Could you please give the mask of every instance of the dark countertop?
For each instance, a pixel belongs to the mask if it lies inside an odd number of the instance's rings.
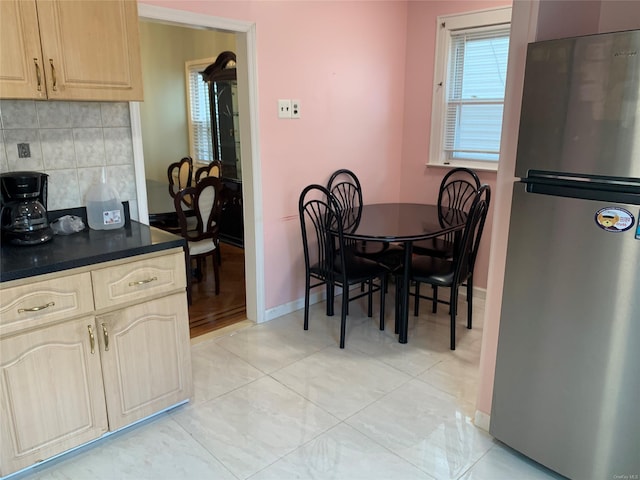
[[[158,229],[131,220],[128,226],[119,229],[98,231],[87,229],[81,232],[65,236],[57,235],[49,242],[33,246],[16,246],[3,243],[0,249],[0,282],[3,282],[80,267],[183,246],[185,242],[183,238]]]

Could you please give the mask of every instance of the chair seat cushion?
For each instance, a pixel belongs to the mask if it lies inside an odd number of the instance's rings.
[[[411,278],[422,283],[427,283],[439,286],[451,286],[454,274],[453,270],[454,266],[452,261],[439,258],[417,255],[412,258]]]
[[[188,241],[189,254],[192,256],[199,255],[210,252],[216,249],[216,245],[211,238],[198,241]]]
[[[347,278],[351,281],[356,281],[360,279],[365,279],[379,275],[383,272],[383,268],[380,265],[373,261],[357,255],[350,251],[345,251],[345,265],[342,265],[341,258],[339,254],[336,255],[335,264],[335,271],[341,274],[346,267]]]

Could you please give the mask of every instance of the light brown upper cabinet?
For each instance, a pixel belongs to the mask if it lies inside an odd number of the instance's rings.
[[[124,101],[143,100],[143,94],[137,8],[136,0],[95,0],[91,1],[49,0],[1,0],[0,5],[0,17],[2,24],[0,31],[0,98],[29,99]]]

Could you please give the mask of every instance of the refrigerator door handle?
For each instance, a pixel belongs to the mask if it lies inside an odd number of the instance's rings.
[[[519,181],[525,184],[527,192],[532,193],[565,197],[640,205],[640,180],[618,178],[616,177],[586,176],[559,174],[555,174],[551,172],[530,171],[527,177]]]

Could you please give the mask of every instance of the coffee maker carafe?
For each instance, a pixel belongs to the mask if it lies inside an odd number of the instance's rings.
[[[2,240],[15,245],[37,245],[53,239],[53,232],[49,225],[46,208],[47,200],[47,174],[36,172],[12,172],[0,174],[1,212],[0,217]]]

